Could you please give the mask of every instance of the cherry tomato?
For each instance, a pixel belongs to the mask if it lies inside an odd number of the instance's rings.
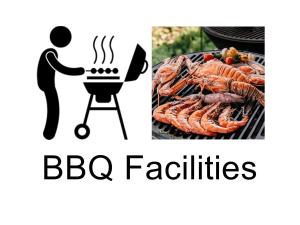
[[[204,61],[206,62],[212,59],[214,59],[214,58],[213,54],[209,53],[205,54],[204,54],[203,58],[204,56]]]
[[[225,62],[225,63],[230,65],[231,64],[233,63],[234,59],[231,57],[226,57]]]

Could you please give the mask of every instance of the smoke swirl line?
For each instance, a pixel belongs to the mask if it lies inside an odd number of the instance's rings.
[[[114,37],[113,35],[110,40],[109,46],[110,48],[111,54],[112,52],[112,57],[110,63],[111,65],[112,63],[114,58],[114,54],[113,50],[111,46],[112,41]]]
[[[104,41],[106,37],[107,36],[104,36],[101,43],[101,47],[103,52],[103,58],[102,65],[105,61],[105,51],[103,45]]]
[[[95,57],[94,64],[96,63],[97,59],[97,51],[95,45],[96,41],[98,37],[99,36],[95,36],[93,43],[93,48],[95,53]]]

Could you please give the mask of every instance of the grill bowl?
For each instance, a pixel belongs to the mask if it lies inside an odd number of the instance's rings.
[[[99,103],[107,103],[111,101],[111,95],[117,94],[120,90],[123,84],[123,82],[84,82],[84,85],[86,89],[88,92],[89,93],[93,95],[96,95],[96,101]]]

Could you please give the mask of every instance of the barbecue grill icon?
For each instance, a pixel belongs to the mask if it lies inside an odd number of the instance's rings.
[[[80,139],[84,139],[88,137],[90,133],[90,129],[87,123],[88,117],[90,111],[101,110],[115,110],[117,111],[124,138],[127,141],[127,135],[120,108],[118,101],[117,96],[123,84],[125,82],[133,81],[137,80],[139,76],[147,71],[148,67],[148,63],[146,60],[146,52],[141,46],[137,44],[136,48],[134,53],[130,64],[124,82],[118,82],[111,82],[107,81],[101,82],[101,80],[118,80],[121,78],[118,76],[105,76],[93,75],[98,72],[99,74],[112,72],[112,73],[116,74],[119,72],[117,68],[110,69],[110,68],[103,69],[103,68],[87,70],[87,72],[91,72],[92,76],[87,76],[87,82],[83,82],[85,87],[90,96],[84,118],[83,123],[77,125],[74,131],[76,137]],[[95,96],[96,102],[101,103],[108,103],[112,101],[112,96],[116,107],[92,107],[92,103]],[[80,130],[85,131],[81,134]]]

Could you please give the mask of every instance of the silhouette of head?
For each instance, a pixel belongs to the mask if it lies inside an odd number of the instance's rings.
[[[53,45],[57,47],[63,47],[67,46],[70,42],[72,37],[69,29],[63,26],[57,26],[51,31],[50,35],[50,39]]]

